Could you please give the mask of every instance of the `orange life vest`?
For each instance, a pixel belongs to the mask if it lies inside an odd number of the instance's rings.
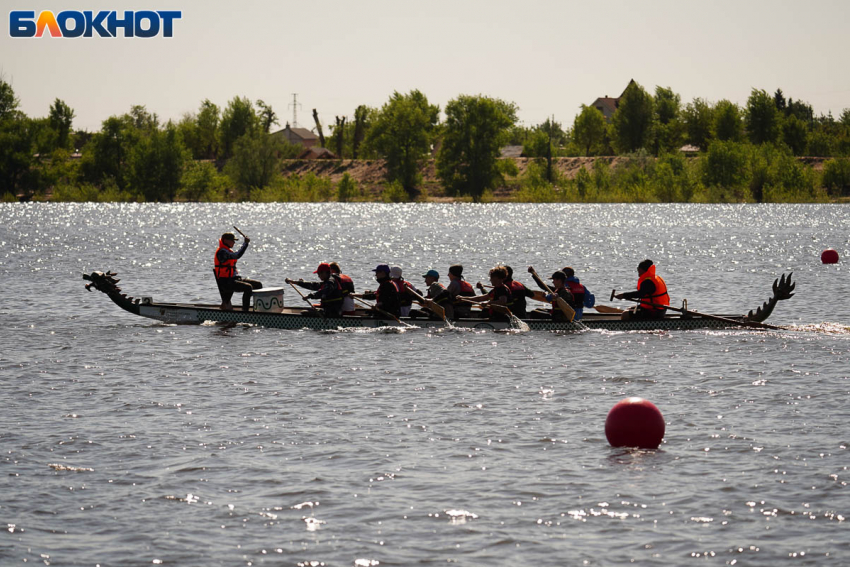
[[[236,274],[236,266],[237,258],[229,259],[222,262],[219,260],[218,252],[223,249],[232,252],[232,249],[228,247],[219,239],[219,245],[214,256],[214,274],[217,279],[224,278],[234,278]]]
[[[655,273],[655,267],[653,264],[639,277],[637,286],[639,290],[643,281],[647,279],[651,280],[655,286],[655,291],[653,295],[641,298],[640,308],[649,311],[660,311],[664,308],[654,307],[650,304],[662,305],[666,306],[670,304],[670,299],[667,290],[666,284],[662,278]]]

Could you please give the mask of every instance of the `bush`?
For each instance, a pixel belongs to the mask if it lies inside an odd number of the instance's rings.
[[[822,183],[825,188],[832,194],[838,196],[844,196],[850,194],[850,158],[837,158],[826,161],[824,165]]]
[[[208,202],[220,202],[224,200],[226,190],[229,184],[229,178],[225,175],[221,174],[211,162],[195,162],[189,164],[183,173],[181,179],[180,197],[189,201]]]
[[[701,158],[702,170],[702,181],[707,186],[715,186],[727,189],[736,189],[747,185],[750,176],[748,171],[749,159],[746,145],[734,142],[725,142],[717,140],[710,143],[707,153]]]
[[[97,187],[91,184],[85,183],[86,184],[76,185],[61,184],[55,187],[51,199],[52,202],[97,202],[100,192]]]
[[[407,192],[399,181],[394,181],[385,186],[381,194],[381,197],[384,202],[391,203],[399,203],[408,201],[409,197]]]
[[[337,200],[340,202],[346,202],[358,199],[362,197],[362,193],[357,182],[351,177],[349,173],[345,173],[337,186]]]
[[[18,198],[10,192],[5,192],[7,193],[4,193],[2,198],[2,202],[7,203],[15,203],[19,202]]]
[[[334,191],[333,184],[329,178],[318,177],[311,172],[302,177],[296,175],[285,177],[279,175],[272,179],[269,185],[260,189],[251,190],[250,196],[251,200],[257,202],[315,202],[330,201]]]

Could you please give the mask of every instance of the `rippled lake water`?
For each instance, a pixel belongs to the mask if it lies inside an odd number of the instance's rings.
[[[850,326],[850,206],[223,204],[134,205],[0,204],[4,338],[0,361],[1,565],[405,565],[454,563],[464,565],[850,565],[848,527]],[[102,294],[84,292],[82,272],[116,270],[126,293],[162,300],[218,302],[211,266],[217,236],[235,224],[254,239],[239,268],[271,287],[288,277],[309,279],[320,261],[338,260],[362,291],[378,262],[398,263],[416,284],[425,270],[462,262],[473,283],[497,262],[509,262],[527,284],[524,268],[533,264],[541,274],[570,264],[602,303],[613,289],[633,289],[639,260],[653,258],[674,300],[707,312],[742,313],[763,303],[780,273],[794,271],[798,295],[780,304],[769,322],[789,327],[782,331],[518,333],[432,331],[323,333],[246,327],[168,326],[121,311]],[[657,452],[611,449],[603,435],[606,413],[619,399],[635,395],[654,401],[668,423],[665,441]],[[843,262],[822,266],[820,251],[836,247]]]

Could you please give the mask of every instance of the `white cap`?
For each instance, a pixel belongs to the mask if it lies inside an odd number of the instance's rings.
[[[392,266],[390,270],[390,277],[394,279],[397,279],[402,277],[402,271],[401,267],[397,266]]]

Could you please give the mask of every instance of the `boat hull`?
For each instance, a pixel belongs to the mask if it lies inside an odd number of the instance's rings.
[[[398,327],[409,326],[434,329],[447,327],[446,323],[440,320],[401,318],[402,324],[392,319],[377,319],[355,316],[331,317],[326,318],[305,316],[292,309],[281,313],[230,311],[224,311],[213,306],[176,304],[137,305],[139,315],[171,324],[197,324],[213,322],[256,325],[270,328],[328,330],[357,328]],[[590,329],[598,329],[612,331],[639,331],[684,330],[707,328],[725,328],[733,326],[716,320],[692,317],[669,316],[662,320],[626,321],[620,320],[619,315],[603,314],[588,315],[580,322],[560,322],[538,319],[527,319],[523,321],[531,331],[580,331]],[[453,327],[486,330],[504,330],[513,328],[510,322],[491,321],[479,318],[453,320]]]

